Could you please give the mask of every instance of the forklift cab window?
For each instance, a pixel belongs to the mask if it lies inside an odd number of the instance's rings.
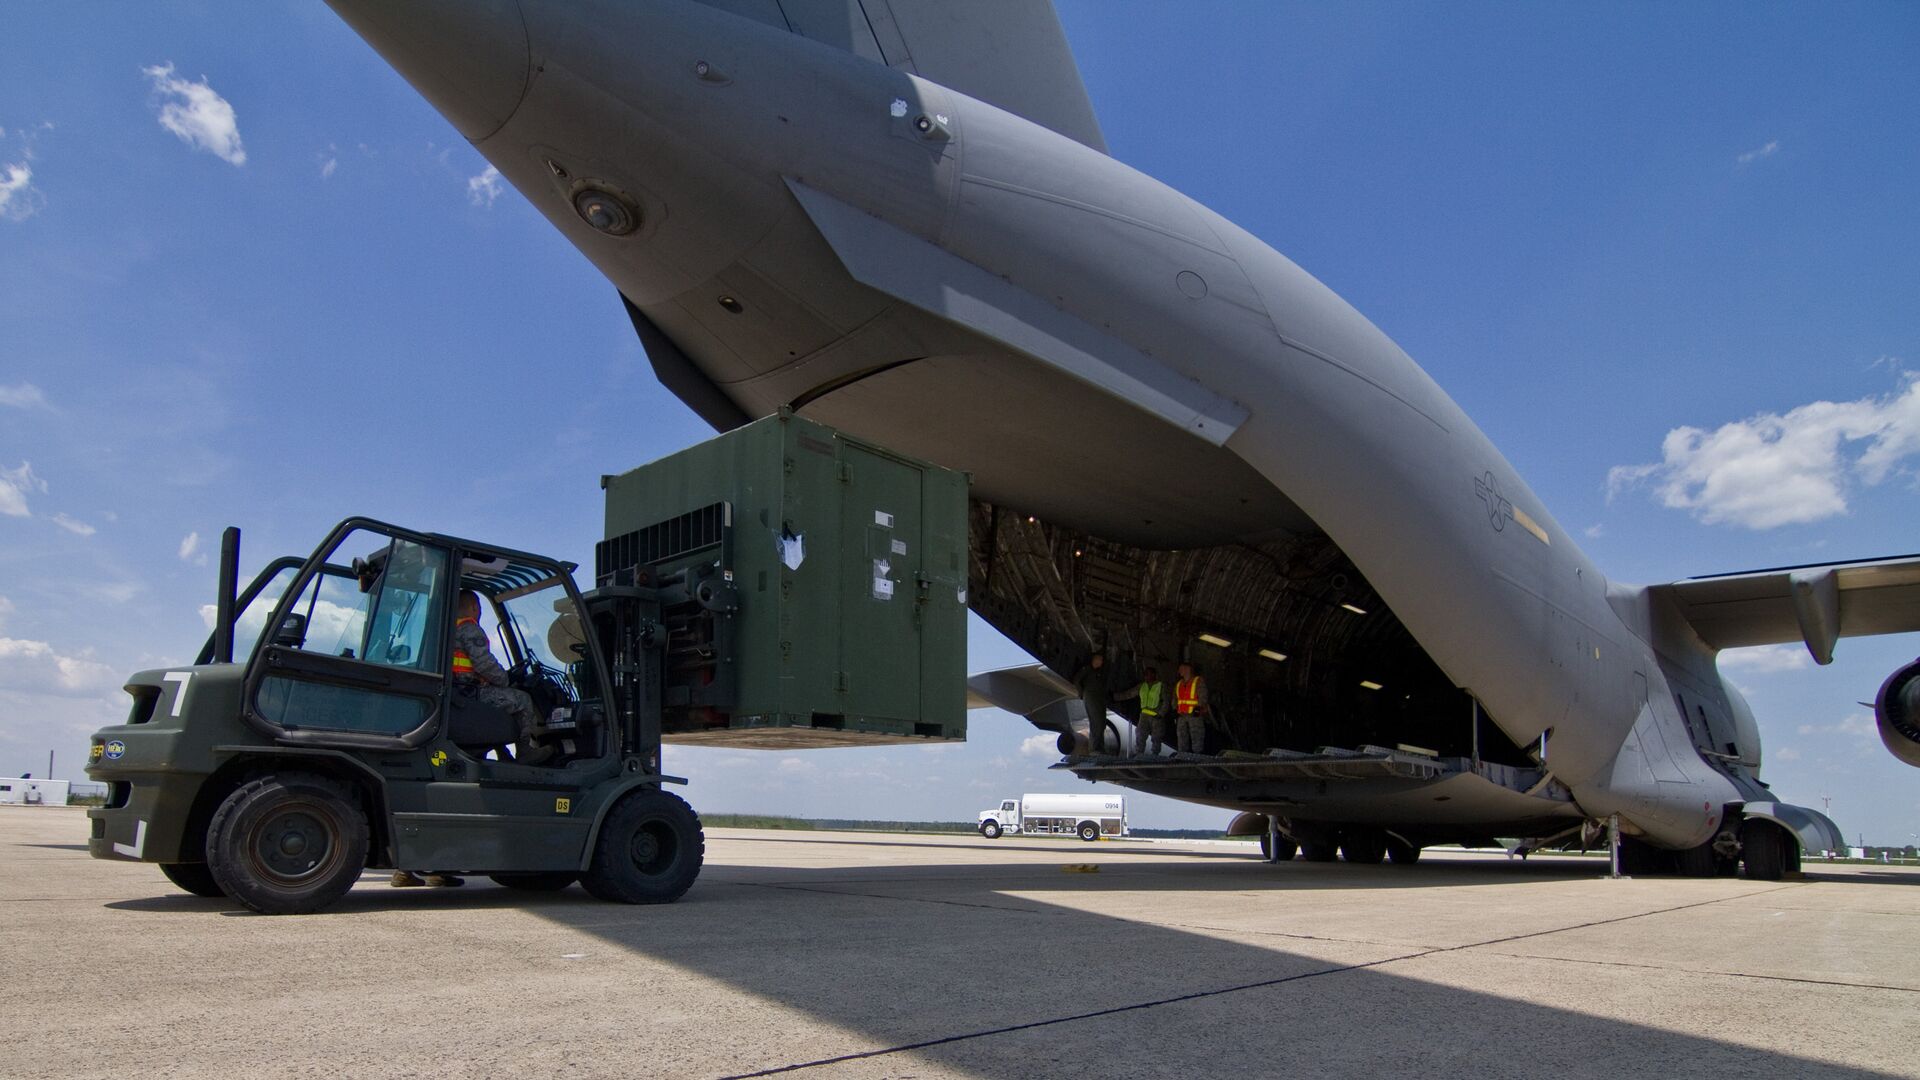
[[[284,730],[356,732],[400,736],[421,731],[434,714],[448,660],[441,625],[448,601],[448,560],[446,551],[367,529],[354,529],[336,544],[306,581],[260,648],[280,655],[269,664],[255,663],[249,677],[259,679],[254,698],[258,716]]]
[[[556,708],[567,708],[585,697],[598,697],[573,603],[563,582],[555,576],[496,597],[500,635],[515,663],[515,674],[533,699],[540,716],[549,718]]]

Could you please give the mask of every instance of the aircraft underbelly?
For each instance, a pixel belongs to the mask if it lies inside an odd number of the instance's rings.
[[[1537,835],[1558,822],[1579,822],[1585,815],[1573,801],[1532,796],[1508,789],[1468,771],[1429,781],[1390,779],[1272,783],[1252,781],[1164,781],[1115,779],[1110,782],[1152,794],[1239,811],[1250,810],[1274,814],[1292,820],[1497,832],[1511,829],[1510,835]]]

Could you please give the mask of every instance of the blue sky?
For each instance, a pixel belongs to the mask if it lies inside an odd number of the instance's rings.
[[[1909,5],[1299,5],[1061,0],[1061,15],[1114,154],[1238,221],[1331,285],[1399,341],[1475,418],[1612,578],[1633,581],[1920,550],[1920,218],[1913,194],[1920,167],[1920,9]],[[707,430],[653,380],[612,288],[512,190],[485,178],[486,162],[320,3],[22,4],[0,46],[0,772],[75,774],[90,730],[123,714],[122,676],[192,656],[214,580],[206,555],[226,523],[245,529],[244,567],[307,548],[340,516],[367,513],[585,560],[598,533],[598,478],[691,444]],[[698,808],[858,817],[967,818],[1005,793],[1083,787],[1043,768],[1052,757],[1018,719],[981,712],[966,746],[799,754],[670,750]],[[1884,753],[1862,701],[1917,647],[1907,636],[1844,641],[1830,669],[1784,647],[1732,657],[1768,742],[1768,775],[1783,798],[1831,808],[1848,835],[1901,844],[1920,831],[1920,775]],[[1226,814],[1139,797],[1137,825],[1217,825]],[[984,630],[973,635],[973,668],[1019,662],[1018,651]]]

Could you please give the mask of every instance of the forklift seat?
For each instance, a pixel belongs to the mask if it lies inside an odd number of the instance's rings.
[[[519,726],[512,714],[456,692],[451,697],[447,728],[448,739],[461,748],[478,756],[495,747],[513,745],[520,737]]]

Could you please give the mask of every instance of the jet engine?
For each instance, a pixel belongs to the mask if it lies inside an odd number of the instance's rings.
[[[1881,738],[1891,753],[1907,764],[1920,767],[1920,658],[1893,673],[1883,684],[1875,700],[1875,713]]]

